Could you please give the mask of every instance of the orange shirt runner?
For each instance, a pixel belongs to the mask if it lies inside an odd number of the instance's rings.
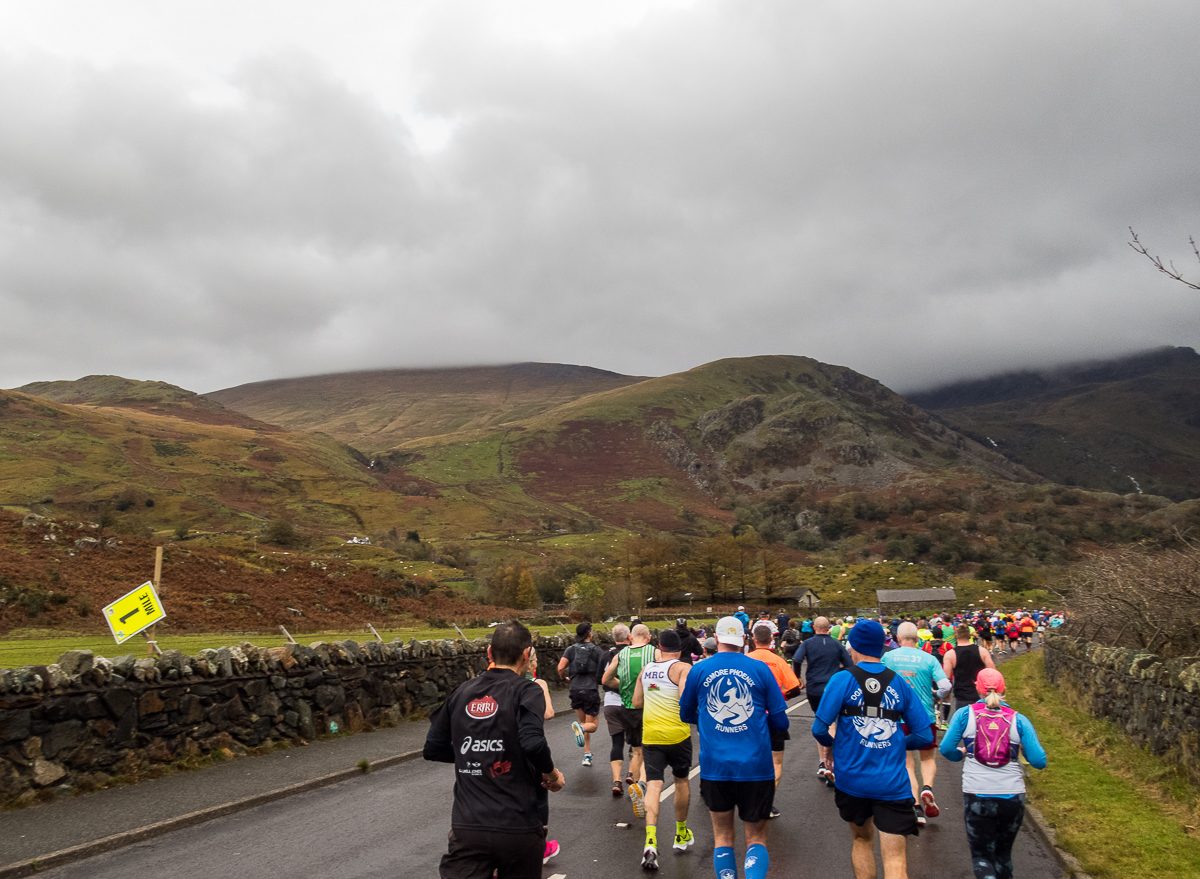
[[[789,663],[768,648],[757,648],[747,655],[764,662],[769,666],[780,687],[783,694],[787,697],[800,689],[800,683]]]

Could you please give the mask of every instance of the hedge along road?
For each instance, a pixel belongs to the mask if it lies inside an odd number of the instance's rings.
[[[196,879],[235,875],[331,875],[341,877],[435,876],[449,828],[453,778],[452,766],[414,760],[374,773],[296,795],[38,874],[59,879],[126,879],[130,876],[154,876],[158,879]],[[551,796],[550,838],[559,840],[562,853],[542,870],[544,877],[645,876],[640,867],[644,823],[633,817],[628,798],[612,798],[604,722],[592,745],[597,761],[591,769],[580,766],[581,751],[572,740],[569,712],[561,712],[546,725],[556,762],[568,780],[564,790]],[[787,745],[783,780],[775,801],[783,816],[770,823],[771,875],[852,879],[849,831],[833,806],[833,792],[816,778],[817,751],[809,730],[812,714],[803,698],[790,705],[793,738]],[[936,787],[942,814],[909,843],[909,874],[912,879],[948,879],[971,876],[961,809],[961,766],[940,759]],[[662,845],[658,875],[666,879],[709,879],[713,874],[711,824],[699,796],[699,780],[693,777],[690,825],[698,844],[681,855]],[[1063,875],[1050,850],[1028,829],[1029,818],[1014,851],[1016,874],[1026,879],[1058,879]],[[670,840],[673,811],[666,802],[659,818],[660,840]],[[739,858],[745,851],[739,833]]]

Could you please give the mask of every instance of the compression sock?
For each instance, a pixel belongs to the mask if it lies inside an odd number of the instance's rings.
[[[687,824],[686,820],[682,821],[676,821],[676,835],[683,835],[687,830]]]
[[[732,847],[719,847],[714,849],[714,865],[717,879],[737,879],[738,875],[734,850]]]
[[[748,847],[744,866],[746,879],[765,879],[769,868],[769,855],[766,846],[761,844],[755,844]]]
[[[653,845],[657,846],[656,831],[656,826],[646,826],[646,845]]]

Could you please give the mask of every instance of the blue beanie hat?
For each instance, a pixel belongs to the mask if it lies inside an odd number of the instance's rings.
[[[860,618],[850,630],[848,637],[851,646],[859,653],[865,656],[878,657],[882,655],[885,639],[885,634],[881,625],[876,621]]]

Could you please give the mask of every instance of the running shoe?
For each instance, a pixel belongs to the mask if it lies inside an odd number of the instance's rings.
[[[546,844],[543,862],[544,865],[560,853],[560,846],[557,840],[549,840]]]
[[[581,725],[576,721],[571,723],[571,728],[574,735],[577,746],[584,747],[585,742],[584,737],[584,733]]]
[[[926,785],[922,788],[920,795],[921,803],[924,809],[924,813],[931,818],[935,818],[939,816],[940,810],[935,801],[934,795],[930,786]]]
[[[825,782],[828,788],[835,788],[835,772],[831,769],[827,769],[825,776]]]
[[[817,773],[818,778],[823,779],[826,777],[827,771],[824,761],[820,761]]]
[[[769,819],[773,819],[781,817],[781,814],[778,809],[772,807],[772,808],[768,816]]]
[[[916,822],[919,827],[923,827],[927,825],[927,820],[924,808],[919,804],[913,807],[916,815]]]
[[[678,833],[675,835],[673,849],[677,851],[685,851],[693,845],[695,841],[694,834],[690,828],[685,830],[682,834]]]
[[[624,792],[623,786],[621,780],[617,780],[613,782],[612,795],[615,797],[619,797],[623,796]]]
[[[643,792],[639,783],[634,782],[628,786],[628,794],[631,801],[635,817],[639,818],[644,818],[646,813]]]
[[[628,774],[625,779],[625,785],[628,786],[634,784],[634,779],[632,774]]]
[[[657,847],[653,844],[647,843],[643,850],[642,869],[649,871],[658,871]]]
[[[582,765],[586,767],[592,766],[593,762],[593,756],[590,752],[584,754],[582,761]]]

